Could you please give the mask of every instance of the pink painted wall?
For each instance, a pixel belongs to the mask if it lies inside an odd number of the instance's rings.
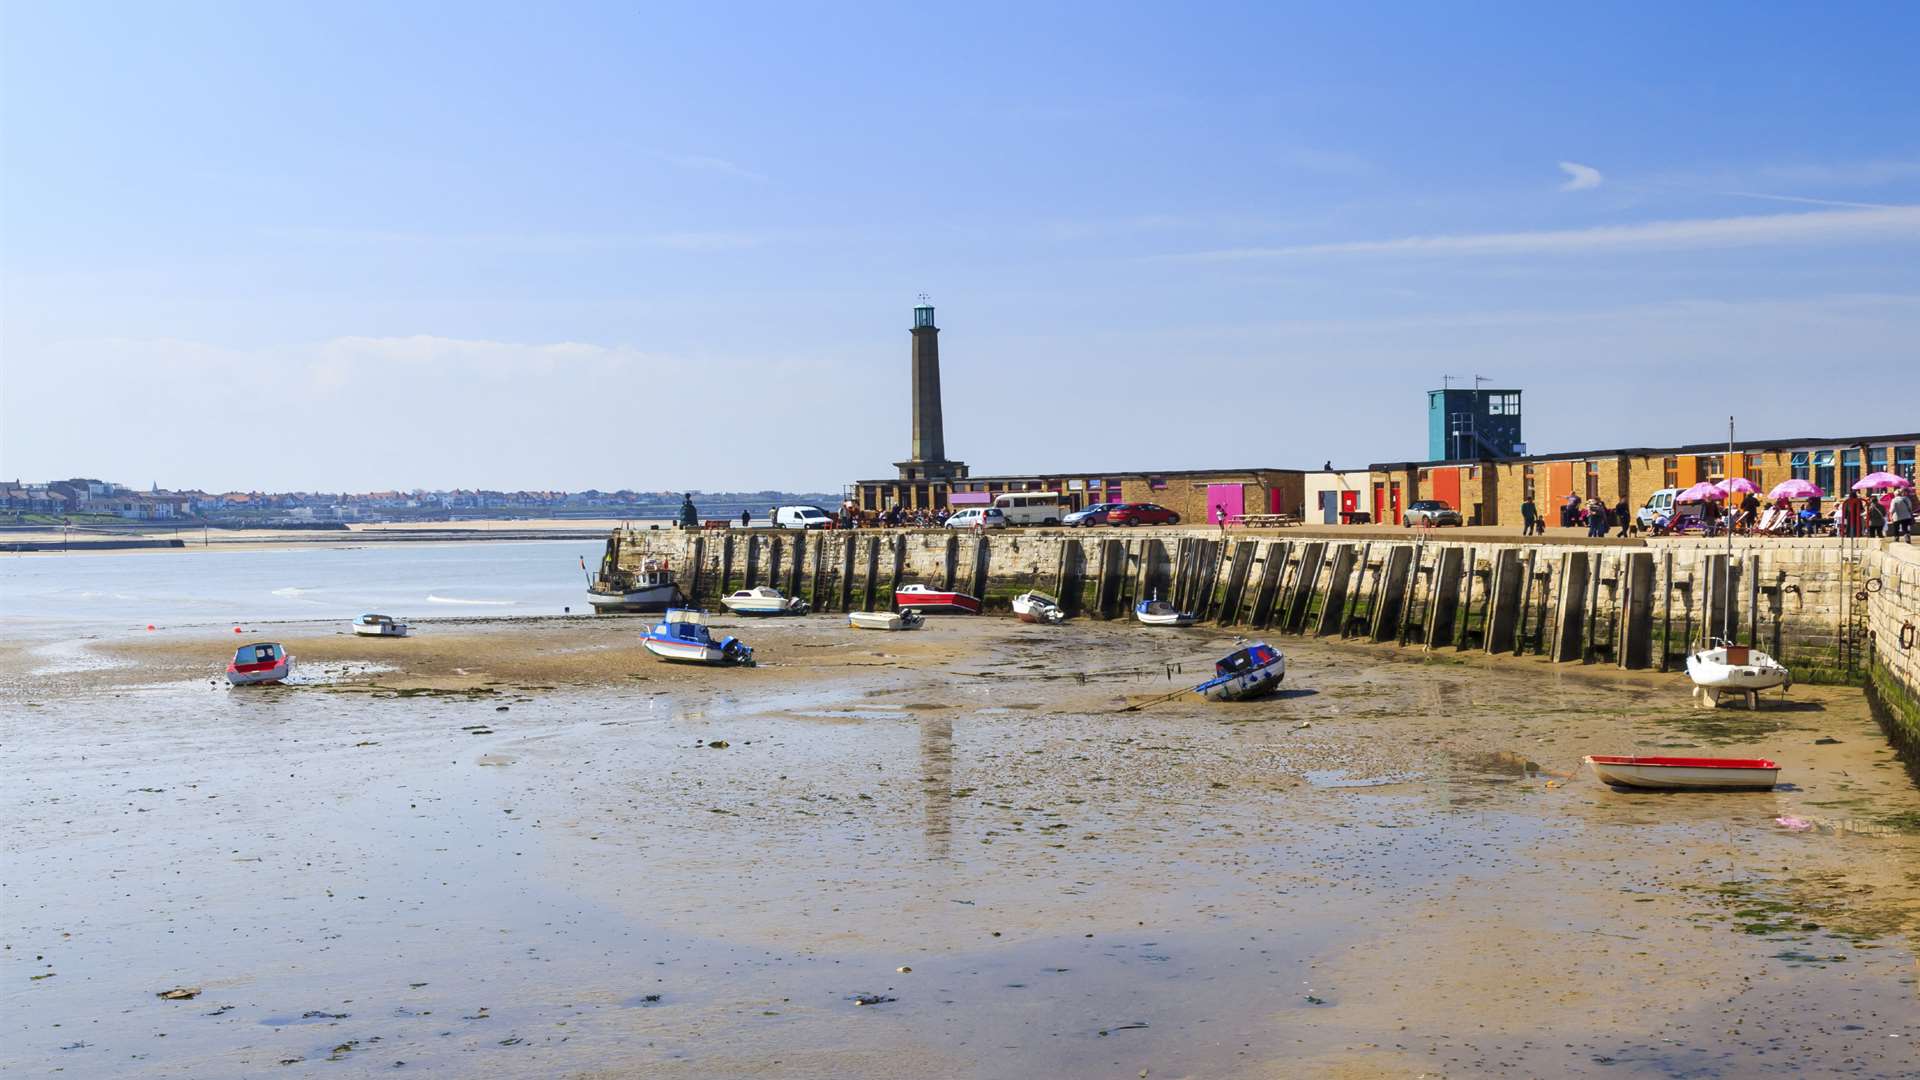
[[[1244,485],[1238,484],[1209,484],[1207,490],[1206,524],[1211,525],[1218,522],[1217,508],[1224,508],[1229,518],[1236,517],[1245,512],[1244,501],[1245,494]]]

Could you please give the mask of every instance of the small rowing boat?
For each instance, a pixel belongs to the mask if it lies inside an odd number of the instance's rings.
[[[848,616],[849,625],[853,628],[892,631],[899,631],[919,629],[924,625],[924,619],[916,609],[907,608],[896,612],[885,611],[869,612],[850,612]]]
[[[235,686],[268,684],[282,682],[290,675],[294,660],[280,643],[260,642],[240,646],[226,668],[226,676],[230,684]]]
[[[1600,780],[1614,786],[1651,790],[1695,791],[1712,790],[1765,790],[1775,787],[1779,766],[1771,760],[1698,757],[1647,757],[1604,755],[1590,755],[1583,758]]]
[[[894,595],[894,604],[901,609],[910,607],[925,613],[952,613],[979,614],[982,606],[979,598],[957,591],[936,590],[924,585],[916,583],[902,587]]]
[[[1197,620],[1193,612],[1181,612],[1170,603],[1156,597],[1139,602],[1135,609],[1137,620],[1146,625],[1184,627],[1191,626]]]
[[[722,598],[722,603],[730,610],[741,615],[802,615],[808,613],[811,605],[797,598],[788,598],[777,589],[766,586],[757,586],[750,589],[742,589]]]
[[[688,609],[669,609],[661,622],[654,625],[643,638],[644,648],[665,660],[708,665],[754,665],[752,648],[732,636],[715,642],[704,620],[704,612]]]
[[[1285,675],[1285,657],[1280,651],[1263,642],[1251,642],[1216,662],[1214,678],[1192,689],[1210,701],[1230,701],[1245,700],[1266,695],[1278,689]]]
[[[407,637],[411,631],[409,626],[386,615],[372,614],[365,614],[355,620],[352,627],[353,633],[358,636],[385,637]]]
[[[1066,616],[1056,597],[1038,591],[1030,591],[1015,597],[1012,601],[1012,610],[1021,622],[1034,623],[1057,624],[1064,621]]]
[[[1689,676],[1694,684],[1694,696],[1705,701],[1709,707],[1717,707],[1721,696],[1729,693],[1745,696],[1750,708],[1756,706],[1758,691],[1775,687],[1791,687],[1791,671],[1765,653],[1749,646],[1734,644],[1716,639],[1709,647],[1694,650],[1688,654],[1686,664]]]

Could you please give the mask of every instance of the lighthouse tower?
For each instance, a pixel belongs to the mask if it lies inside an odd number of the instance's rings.
[[[924,295],[914,310],[911,331],[912,417],[912,442],[909,460],[895,463],[902,481],[917,483],[937,482],[967,475],[965,463],[946,459],[944,441],[938,335],[933,306]]]

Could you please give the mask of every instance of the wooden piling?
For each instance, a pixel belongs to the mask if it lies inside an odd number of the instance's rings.
[[[1376,579],[1376,599],[1372,613],[1371,639],[1377,643],[1397,636],[1414,552],[1413,546],[1402,544],[1393,547],[1386,555],[1383,569]]]
[[[972,594],[981,600],[984,608],[988,593],[991,552],[989,537],[983,532],[976,538],[974,556]]]
[[[1264,555],[1260,556],[1261,573],[1249,621],[1252,626],[1265,630],[1273,620],[1275,603],[1285,579],[1291,543],[1284,541],[1268,541],[1264,547]]]
[[[724,595],[732,591],[732,578],[735,559],[735,536],[730,528],[724,536],[722,542],[721,569],[720,573],[719,594]]]
[[[1442,549],[1436,562],[1433,580],[1430,586],[1429,606],[1424,646],[1428,650],[1453,640],[1459,606],[1464,550],[1456,546],[1449,546]]]
[[[1485,652],[1492,654],[1516,651],[1516,630],[1521,617],[1519,606],[1521,564],[1518,550],[1510,548],[1499,551],[1494,558],[1492,578],[1489,584],[1482,647]]]
[[[1325,562],[1326,542],[1307,542],[1302,548],[1299,565],[1289,593],[1283,618],[1282,629],[1289,633],[1305,633],[1312,601],[1318,590],[1318,580]]]
[[[1321,607],[1314,631],[1317,636],[1325,636],[1338,632],[1345,617],[1346,601],[1353,573],[1356,553],[1353,544],[1340,544],[1336,549],[1331,570],[1327,576],[1327,584],[1321,599]]]
[[[744,538],[746,547],[745,558],[744,583],[743,588],[754,588],[758,583],[759,551],[759,542],[757,537],[749,535]]]
[[[1628,669],[1644,669],[1651,665],[1653,594],[1655,579],[1654,561],[1651,553],[1640,552],[1628,555],[1622,574],[1625,587],[1624,616],[1622,620],[1621,642],[1617,657],[1618,666]]]
[[[945,544],[942,584],[942,588],[949,592],[953,591],[957,580],[958,566],[958,555],[960,539],[957,531],[949,530]]]
[[[1554,630],[1554,642],[1550,657],[1556,662],[1579,661],[1583,655],[1582,631],[1584,626],[1589,585],[1589,565],[1584,553],[1569,552],[1562,555],[1560,573],[1560,602]]]
[[[698,607],[701,594],[705,552],[705,537],[694,537],[691,546],[691,559],[689,589],[689,594],[694,606]]]
[[[892,596],[897,595],[902,585],[905,564],[906,536],[904,532],[897,532],[890,537],[892,560],[890,578],[890,604],[892,604]]]
[[[1218,622],[1223,626],[1237,625],[1241,621],[1247,581],[1258,545],[1256,541],[1241,540],[1234,542],[1228,571],[1226,585]]]
[[[851,611],[852,593],[858,537],[851,533],[844,538],[840,565],[839,598],[838,609],[843,612]]]
[[[875,604],[879,562],[879,550],[882,538],[878,535],[874,535],[869,538],[865,573],[863,611],[871,612],[875,610]]]
[[[1672,604],[1674,587],[1674,554],[1670,549],[1663,552],[1661,568],[1661,618],[1660,653],[1657,666],[1661,672],[1671,671]]]
[[[1472,629],[1473,602],[1477,573],[1476,549],[1469,547],[1463,559],[1463,574],[1462,579],[1463,597],[1457,616],[1457,638],[1454,644],[1459,649],[1465,649]]]

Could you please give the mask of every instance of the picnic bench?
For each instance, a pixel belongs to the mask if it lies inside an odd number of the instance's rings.
[[[1274,513],[1232,515],[1228,520],[1230,525],[1252,528],[1275,528],[1301,525],[1302,521],[1298,515]]]

